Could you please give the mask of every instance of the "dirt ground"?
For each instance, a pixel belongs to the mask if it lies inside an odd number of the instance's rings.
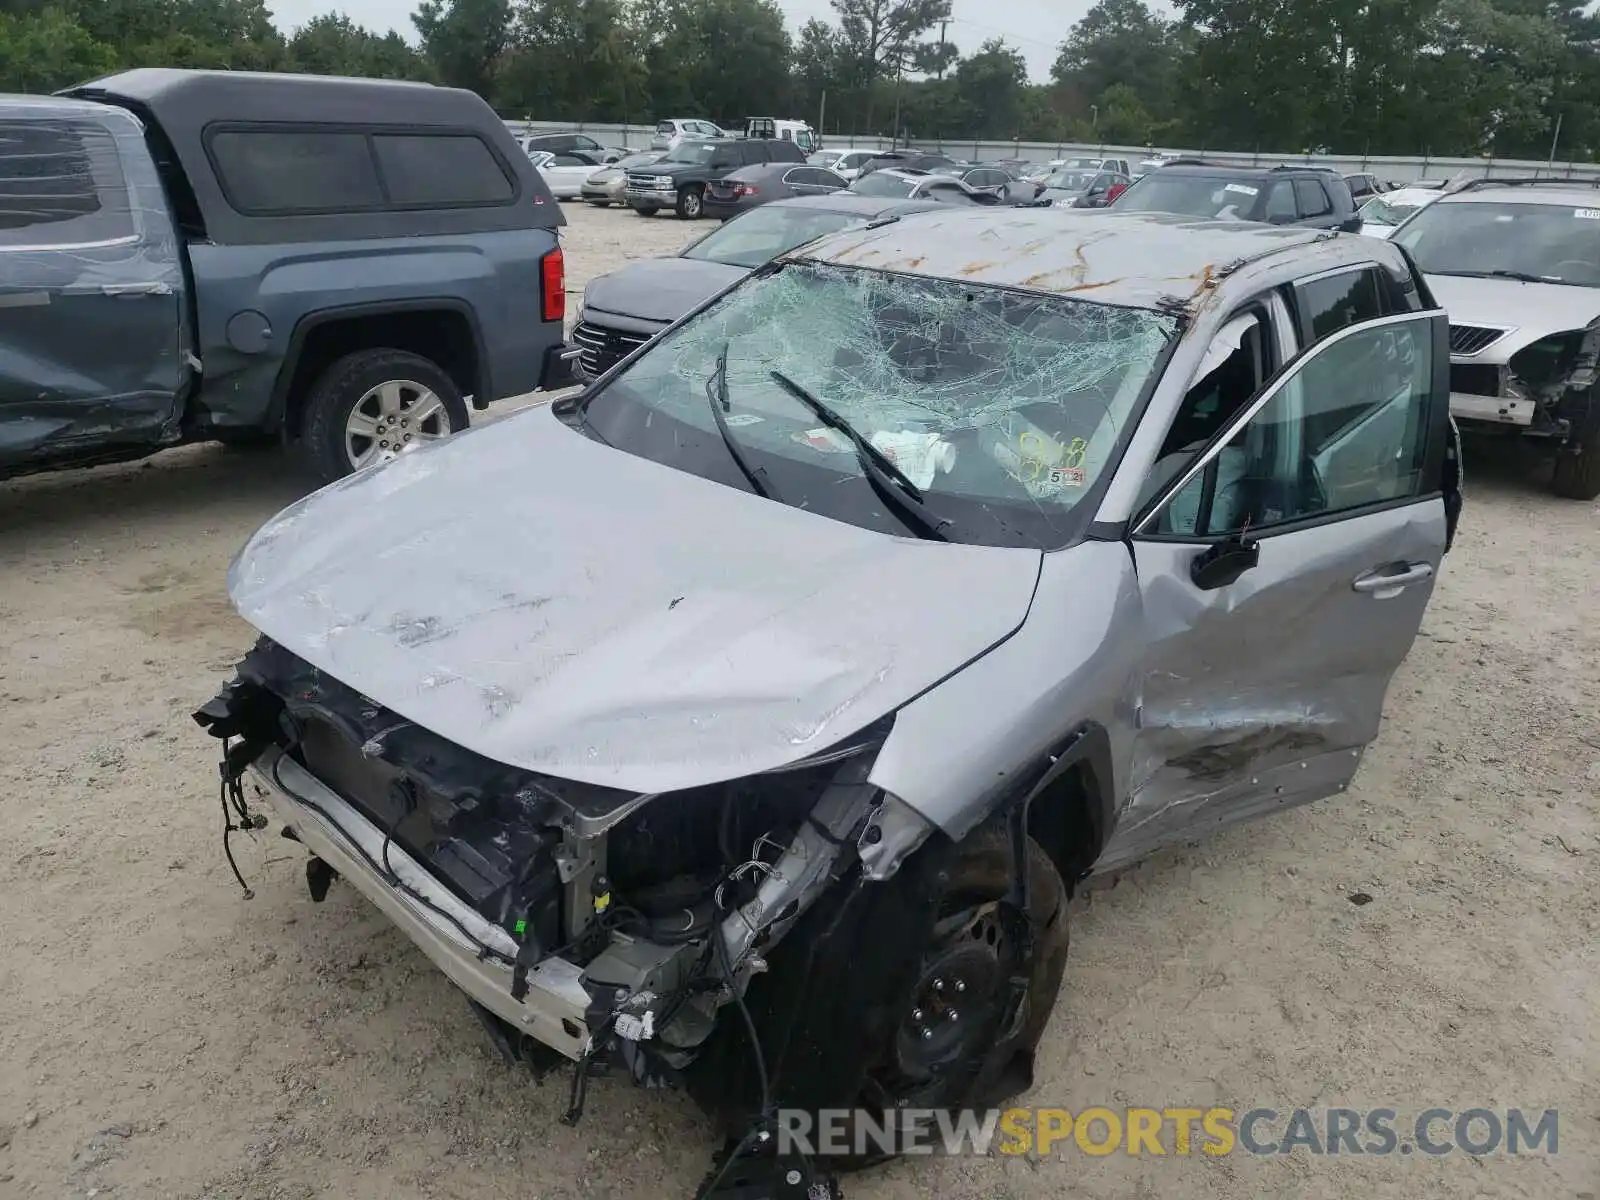
[[[298,491],[274,456],[193,447],[141,463],[0,486],[0,1197],[688,1197],[708,1162],[708,1129],[685,1098],[597,1079],[583,1124],[565,1129],[566,1075],[535,1083],[501,1065],[457,992],[350,889],[337,884],[321,907],[307,899],[298,848],[267,831],[238,851],[256,898],[244,900],[222,860],[214,743],[190,721],[251,639],[224,599],[224,569],[245,537]],[[1049,1157],[909,1161],[846,1181],[850,1200],[1025,1198],[1467,1197],[1596,1198],[1600,1189],[1600,655],[1600,506],[1549,499],[1526,467],[1483,450],[1469,458],[1469,507],[1421,637],[1392,688],[1384,732],[1348,795],[1165,854],[1079,896],[1066,986],[1043,1048],[1032,1104],[1270,1107],[1559,1108],[1559,1153],[1522,1157],[1088,1157],[1074,1149]],[[624,259],[670,251],[704,226],[579,210],[565,238],[573,287]]]

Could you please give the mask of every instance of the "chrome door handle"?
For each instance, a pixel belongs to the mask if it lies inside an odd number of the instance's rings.
[[[1427,563],[1414,563],[1397,572],[1386,572],[1380,569],[1361,575],[1354,580],[1352,585],[1355,591],[1380,599],[1390,598],[1401,593],[1406,586],[1429,579],[1433,574],[1433,566]]]

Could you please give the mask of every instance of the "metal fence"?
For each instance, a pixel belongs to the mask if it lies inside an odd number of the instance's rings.
[[[1371,173],[1382,179],[1403,182],[1433,178],[1446,179],[1467,171],[1470,175],[1550,177],[1600,181],[1600,164],[1462,157],[1331,155],[1285,152],[1099,145],[1065,142],[1056,143],[913,138],[914,145],[973,160],[1019,159],[1036,162],[1069,157],[1118,157],[1138,161],[1157,152],[1199,154],[1218,162],[1250,166],[1301,163],[1332,167],[1346,173]],[[648,148],[654,125],[581,124],[508,120],[507,125],[517,134],[579,130],[609,145],[623,145],[639,149]],[[825,135],[822,144],[831,149],[888,149],[892,144],[888,138]]]

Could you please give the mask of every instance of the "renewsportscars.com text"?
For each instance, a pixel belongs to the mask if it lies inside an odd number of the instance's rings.
[[[1094,1107],[1076,1111],[1050,1107],[958,1112],[905,1108],[884,1115],[855,1110],[778,1111],[777,1152],[832,1156],[875,1154],[985,1156],[993,1154],[1046,1156],[1056,1154],[1177,1156],[1268,1155],[1487,1155],[1554,1154],[1558,1152],[1558,1110],[1429,1108],[1408,1116],[1393,1108],[1254,1108],[1242,1111],[1219,1107]]]

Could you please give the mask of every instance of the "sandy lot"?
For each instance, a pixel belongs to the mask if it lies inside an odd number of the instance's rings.
[[[195,447],[142,464],[0,484],[0,1197],[688,1197],[706,1165],[708,1130],[685,1099],[597,1079],[583,1124],[561,1128],[568,1079],[534,1082],[501,1066],[459,995],[355,893],[337,884],[322,907],[306,898],[299,849],[269,831],[238,850],[256,899],[243,899],[221,857],[214,743],[190,722],[251,638],[224,600],[223,571],[242,540],[298,490],[274,456]],[[1549,499],[1521,463],[1469,459],[1470,508],[1424,630],[1390,695],[1386,728],[1349,795],[1165,854],[1079,896],[1069,972],[1029,1101],[1041,1105],[1272,1106],[1559,1108],[1560,1153],[1527,1157],[1087,1157],[1074,1149],[1036,1158],[907,1162],[846,1182],[851,1200],[1020,1198],[1503,1197],[1594,1199],[1600,1190],[1600,528],[1600,507]],[[573,213],[566,243],[573,287],[624,258],[670,251],[703,226],[592,211]]]

